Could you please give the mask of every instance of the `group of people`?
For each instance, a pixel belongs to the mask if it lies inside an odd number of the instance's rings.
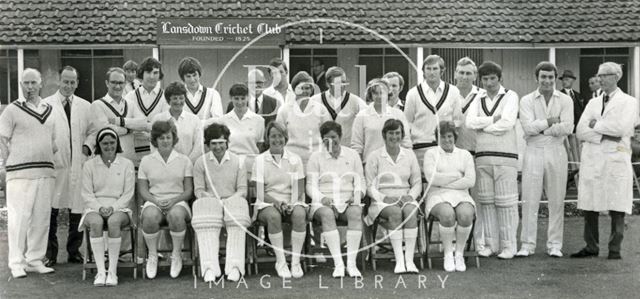
[[[161,88],[162,64],[151,56],[137,65],[130,60],[123,68],[110,68],[106,75],[107,94],[91,103],[74,95],[79,74],[71,65],[60,71],[60,90],[46,99],[39,98],[42,77],[36,69],[25,69],[21,81],[24,97],[10,104],[0,116],[0,152],[6,165],[9,245],[9,266],[14,277],[26,277],[26,272],[51,273],[57,257],[56,218],[59,208],[70,208],[69,261],[83,260],[77,249],[82,240],[77,231],[88,229],[97,269],[94,285],[118,285],[117,264],[121,248],[136,240],[123,240],[122,229],[134,222],[142,229],[148,278],[157,276],[160,226],[169,226],[171,242],[171,277],[178,277],[182,268],[182,247],[188,224],[196,231],[204,281],[213,281],[224,275],[233,282],[244,276],[246,230],[253,222],[262,225],[276,256],[275,268],[278,276],[299,278],[304,275],[300,260],[309,222],[321,227],[322,237],[334,260],[333,277],[362,276],[356,264],[364,227],[377,222],[385,228],[395,256],[394,273],[418,273],[414,260],[419,218],[432,215],[438,219],[446,271],[465,271],[464,248],[475,222],[474,238],[479,256],[507,259],[535,254],[537,214],[543,190],[549,201],[550,219],[546,249],[549,256],[562,257],[564,200],[568,175],[566,141],[574,132],[574,103],[571,95],[556,90],[557,68],[550,62],[540,62],[533,72],[538,88],[520,99],[515,92],[502,86],[502,66],[488,60],[479,66],[466,57],[459,60],[455,71],[456,85],[444,82],[445,60],[432,54],[423,61],[424,80],[408,91],[405,101],[399,98],[405,79],[394,71],[369,82],[363,99],[348,91],[347,73],[338,66],[322,72],[327,89],[321,92],[314,77],[303,71],[289,79],[288,67],[281,59],[273,58],[267,71],[272,83],[267,89],[263,70],[250,70],[247,83],[236,83],[229,88],[229,105],[224,110],[220,93],[199,83],[204,73],[198,59],[183,57],[177,70],[181,80]],[[623,73],[618,63],[605,62],[598,69],[601,93],[588,102],[576,126],[577,143],[582,147],[578,207],[585,210],[585,248],[571,256],[582,257],[598,255],[598,211],[611,211],[613,225],[608,258],[619,259],[625,213],[631,213],[631,138],[638,116],[638,102],[616,86]],[[521,197],[518,190],[517,122],[521,124],[526,141]],[[346,222],[346,266],[343,260],[337,222]],[[224,271],[219,262],[220,234],[224,227],[227,237]],[[517,245],[518,197],[523,201],[520,251]],[[291,228],[291,250],[284,250],[284,222]],[[473,85],[478,77],[484,88]],[[286,252],[292,255],[288,265]]]

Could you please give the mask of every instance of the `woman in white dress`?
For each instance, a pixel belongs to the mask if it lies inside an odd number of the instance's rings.
[[[382,134],[385,145],[370,154],[365,165],[365,174],[368,186],[367,193],[372,200],[365,222],[371,224],[380,217],[380,225],[389,231],[389,238],[394,252],[396,263],[394,273],[419,273],[414,263],[414,255],[417,236],[417,221],[419,205],[418,201],[422,192],[421,174],[417,158],[412,150],[400,146],[405,136],[404,123],[397,119],[387,119],[382,128]],[[403,239],[405,243],[404,255],[403,252]]]
[[[425,177],[429,183],[427,191],[426,215],[433,214],[439,221],[439,232],[444,248],[444,269],[449,272],[456,271],[465,271],[466,267],[463,254],[465,246],[471,230],[475,214],[475,203],[469,193],[469,189],[475,185],[475,168],[472,155],[468,151],[455,147],[457,132],[453,122],[442,121],[439,125],[440,146],[429,149],[424,155],[424,171]],[[453,239],[455,235],[456,240],[454,257]]]
[[[81,195],[85,203],[84,213],[79,229],[89,228],[90,243],[94,256],[97,269],[97,274],[94,281],[95,286],[114,286],[118,284],[117,267],[121,242],[121,229],[131,222],[132,211],[129,207],[134,194],[135,177],[133,162],[119,155],[122,151],[118,135],[112,128],[104,128],[96,134],[96,142],[95,157],[85,162],[83,166],[83,173]],[[106,222],[108,229],[108,243],[109,268],[107,273],[105,267],[105,241],[103,235],[103,229]]]

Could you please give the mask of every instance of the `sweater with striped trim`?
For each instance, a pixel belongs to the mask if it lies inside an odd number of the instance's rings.
[[[9,154],[5,162],[7,175],[6,176],[7,181],[13,179],[35,179],[55,176],[54,169],[54,139],[55,119],[51,117],[52,107],[41,100],[40,105],[35,107],[21,99],[14,102],[6,107],[6,108],[0,116],[0,136],[4,137],[9,139]]]

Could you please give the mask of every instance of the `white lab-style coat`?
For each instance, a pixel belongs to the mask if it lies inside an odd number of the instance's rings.
[[[584,142],[581,157],[579,186],[578,191],[578,209],[593,211],[604,211],[611,210],[631,214],[632,208],[632,190],[633,186],[631,156],[630,138],[634,133],[634,127],[638,119],[638,103],[636,99],[618,89],[609,95],[610,99],[603,109],[603,94],[590,100],[583,113],[577,127],[577,137]],[[603,135],[608,135],[623,138],[618,142],[602,139]],[[589,123],[594,118],[597,122],[593,128],[589,128]]]
[[[92,132],[90,107],[92,105],[87,101],[75,95],[71,96],[71,124],[69,126],[62,102],[64,98],[58,90],[55,94],[43,100],[53,107],[52,116],[56,122],[55,131],[55,140],[58,150],[55,154],[55,171],[56,175],[55,186],[52,202],[52,208],[70,208],[72,213],[82,213],[84,207],[84,203],[80,195],[82,184],[82,167],[87,158],[82,152],[83,145]]]

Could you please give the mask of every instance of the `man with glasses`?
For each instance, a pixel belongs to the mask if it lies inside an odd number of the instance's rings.
[[[599,66],[597,77],[601,80],[602,95],[591,100],[586,107],[577,127],[577,136],[583,142],[581,171],[578,189],[578,208],[584,211],[585,224],[584,229],[584,238],[586,246],[578,252],[571,255],[574,259],[595,256],[599,254],[599,241],[598,224],[599,212],[608,210],[611,217],[611,235],[609,239],[608,259],[621,259],[621,246],[625,224],[624,219],[624,213],[631,214],[632,210],[633,190],[630,137],[634,135],[634,127],[638,122],[638,100],[624,92],[616,85],[622,76],[622,68],[618,63],[606,62]]]
[[[248,104],[251,111],[262,116],[265,120],[265,127],[271,122],[275,120],[278,108],[278,100],[264,93],[264,87],[266,82],[264,74],[260,69],[253,69],[249,71],[248,77],[249,99]],[[227,113],[233,110],[233,105],[230,101],[227,108]]]

